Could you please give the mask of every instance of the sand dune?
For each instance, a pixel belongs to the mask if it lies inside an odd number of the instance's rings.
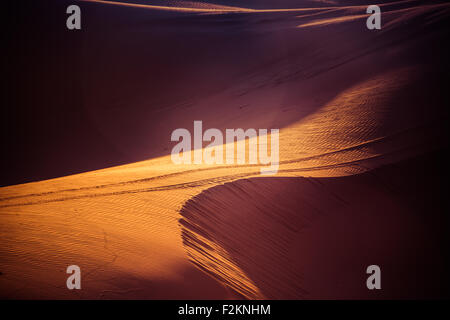
[[[91,6],[111,10],[127,10],[170,11],[165,31],[171,35],[170,25],[178,19],[187,26],[184,32],[196,34],[207,24],[220,41],[210,43],[213,49],[232,47],[246,41],[255,41],[256,53],[262,48],[267,51],[249,58],[235,53],[230,58],[221,57],[218,70],[233,69],[219,80],[209,80],[216,70],[209,71],[205,66],[216,64],[213,56],[200,67],[196,84],[211,82],[204,90],[182,83],[187,88],[167,93],[156,111],[144,111],[150,97],[136,94],[131,84],[114,93],[93,84],[100,78],[93,74],[86,86],[84,99],[101,131],[122,150],[133,152],[146,145],[135,146],[129,142],[141,134],[158,131],[153,147],[157,156],[145,161],[42,181],[0,188],[0,231],[2,242],[0,249],[0,297],[12,298],[370,298],[352,275],[374,258],[393,266],[396,252],[405,252],[403,263],[410,263],[410,235],[420,233],[425,239],[436,226],[420,229],[420,217],[413,215],[404,201],[387,193],[380,180],[394,181],[398,175],[392,167],[445,148],[446,100],[441,93],[443,73],[440,56],[430,61],[431,48],[439,48],[443,31],[438,29],[448,17],[448,4],[418,6],[416,0],[387,4],[386,30],[370,35],[354,14],[360,7],[353,6],[287,9],[257,9],[190,3],[189,7],[168,7],[89,0]],[[195,119],[204,120],[204,126],[218,128],[280,128],[280,167],[276,177],[260,178],[260,165],[174,165],[170,157],[170,132],[177,128],[191,128]],[[78,264],[83,274],[83,290],[76,292],[65,289],[65,267]],[[228,17],[231,27],[245,19],[245,34],[222,43],[234,30],[222,31],[221,17]],[[404,278],[381,297],[400,297],[408,290],[395,288],[407,282]],[[101,59],[114,59],[97,54],[88,58],[92,67]],[[136,22],[132,32],[152,33]],[[103,112],[110,102],[127,108],[108,108],[108,116]],[[437,269],[444,268],[444,263],[430,253],[437,265]],[[213,17],[196,14],[212,11],[222,12]],[[422,163],[407,164],[408,173]],[[422,245],[428,249],[437,243],[431,240]],[[111,130],[119,127],[130,127],[130,132]],[[182,70],[173,72],[184,81]],[[346,273],[342,279],[336,274],[345,269]],[[375,256],[363,255],[375,249]],[[405,230],[401,226],[405,220],[409,221]],[[245,18],[233,11],[246,12]],[[330,253],[330,242],[337,248]],[[388,249],[393,240],[397,245]],[[129,38],[126,33],[118,39]],[[324,288],[332,282],[332,289]]]

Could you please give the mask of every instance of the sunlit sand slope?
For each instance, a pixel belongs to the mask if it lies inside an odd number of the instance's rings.
[[[313,296],[319,289],[307,269],[298,272],[298,264],[289,264],[289,244],[294,242],[300,246],[298,259],[303,261],[302,252],[318,240],[312,231],[308,244],[294,235],[319,211],[339,213],[359,184],[346,179],[330,193],[321,191],[320,180],[309,180],[304,177],[345,177],[364,172],[441,148],[445,139],[442,132],[445,122],[444,102],[440,93],[440,73],[431,60],[421,64],[421,52],[409,59],[408,51],[432,44],[442,35],[420,25],[413,30],[404,29],[404,23],[413,18],[433,26],[440,25],[448,13],[448,5],[411,8],[407,16],[401,10],[391,13],[390,27],[376,43],[362,39],[350,41],[352,30],[361,26],[357,20],[341,18],[351,15],[355,8],[327,9],[338,29],[328,30],[329,22],[306,25],[315,16],[301,17],[298,12],[269,12],[248,13],[248,26],[262,31],[276,30],[289,34],[285,40],[294,40],[297,36],[312,43],[315,38],[332,39],[315,46],[313,52],[299,43],[280,55],[275,47],[267,46],[274,57],[250,68],[244,64],[240,73],[222,89],[203,97],[196,91],[185,116],[180,115],[178,107],[168,109],[166,140],[161,143],[161,150],[170,146],[170,131],[201,119],[210,128],[280,128],[280,162],[277,176],[265,179],[255,187],[250,179],[260,176],[260,165],[175,165],[167,155],[131,164],[44,181],[0,188],[0,296],[11,298],[260,298],[299,298]],[[70,291],[65,288],[66,266],[77,264],[82,268],[82,291]],[[264,240],[273,239],[266,256],[258,247],[257,233],[267,227],[271,230]],[[255,222],[256,229],[236,228],[235,221]],[[242,258],[242,250],[255,248],[251,262]],[[280,262],[262,268],[268,258]],[[360,191],[369,199],[371,191],[369,187]],[[347,193],[334,195],[334,191],[345,187]],[[272,19],[273,25],[260,19]],[[419,35],[413,39],[409,38],[410,33]],[[276,203],[282,198],[285,207]],[[376,191],[372,197],[382,196]]]

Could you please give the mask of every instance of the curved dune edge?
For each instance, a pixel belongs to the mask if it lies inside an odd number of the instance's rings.
[[[346,90],[319,110],[296,123],[280,130],[280,163],[278,175],[297,175],[317,177],[345,176],[360,173],[428,151],[440,146],[443,138],[440,133],[442,123],[431,113],[428,119],[410,113],[406,121],[388,121],[409,110],[408,99],[408,89],[415,85],[415,78],[419,76],[415,69],[407,68],[382,74]],[[113,168],[106,169],[40,182],[2,188],[0,208],[14,207],[121,195],[186,189],[198,187],[209,187],[216,184],[259,175],[262,165],[230,165],[224,164],[174,165],[168,155],[158,158]],[[269,139],[263,138],[263,142]]]
[[[359,175],[335,178],[256,178],[240,180],[211,188],[189,200],[182,208],[180,223],[184,245],[192,261],[220,281],[250,299],[371,299],[422,298],[448,294],[448,288],[442,276],[446,269],[445,254],[436,254],[435,250],[443,245],[435,232],[441,229],[441,223],[448,220],[444,212],[429,210],[430,202],[439,209],[445,199],[445,194],[437,194],[429,189],[440,169],[430,169],[430,165],[442,162],[438,153],[431,153],[424,156],[400,162],[393,166],[385,166]],[[375,293],[365,287],[365,267],[375,263],[383,267],[382,291]],[[241,269],[247,281],[243,282],[242,275],[235,277],[235,273],[226,271]],[[428,223],[423,223],[426,216]]]
[[[198,210],[203,210],[194,197],[207,190],[200,198],[209,193],[208,189],[234,181],[239,185],[247,183],[245,179],[259,177],[260,166],[244,166],[173,165],[169,155],[141,162],[44,181],[0,188],[0,233],[3,244],[0,248],[0,296],[11,298],[112,298],[134,297],[141,298],[235,298],[234,291],[229,291],[193,267],[186,255],[186,251],[199,268],[243,296],[250,298],[285,297],[310,297],[313,290],[286,270],[288,278],[279,278],[277,266],[270,270],[269,279],[278,279],[281,286],[275,287],[261,281],[258,270],[252,271],[248,264],[237,259],[232,249],[209,235],[214,241],[197,232],[185,208],[197,210],[192,220],[197,223]],[[418,113],[410,112],[409,105],[417,103],[417,97],[433,96],[433,92],[419,91],[431,77],[418,66],[404,67],[383,68],[342,91],[306,117],[281,129],[280,138],[280,165],[278,177],[270,178],[264,188],[270,188],[271,180],[282,176],[300,180],[292,185],[304,189],[305,177],[344,177],[367,172],[384,165],[401,161],[442,146],[442,120],[438,112]],[[79,294],[65,289],[66,267],[76,263],[84,270],[83,291]],[[353,70],[340,60],[310,71],[302,80],[333,72],[340,74]],[[285,243],[287,233],[278,234],[275,243]],[[235,192],[234,184],[223,187],[231,193]],[[438,106],[432,102],[427,107],[433,111]],[[287,279],[294,279],[292,286],[285,286]],[[215,269],[208,264],[209,259],[214,259]],[[295,190],[289,183],[280,185]],[[184,217],[180,229],[180,211]],[[339,207],[340,200],[330,200]],[[298,82],[288,88],[294,91]],[[286,227],[276,222],[275,227]],[[188,296],[197,291],[199,296]],[[281,261],[291,255],[282,255]],[[198,284],[189,279],[198,279]],[[276,116],[283,116],[280,110]],[[259,185],[254,191],[259,192]]]
[[[415,77],[414,70],[406,69],[373,78],[346,91],[317,112],[282,130],[281,138],[285,149],[280,154],[285,155],[289,152],[322,152],[318,155],[281,162],[279,176],[309,176],[309,179],[256,178],[239,180],[210,188],[186,202],[180,212],[183,243],[193,263],[248,299],[287,299],[324,298],[319,291],[313,292],[304,285],[307,278],[317,279],[320,275],[305,275],[301,270],[301,264],[289,248],[301,242],[301,230],[319,217],[329,212],[338,212],[344,216],[349,215],[347,207],[352,203],[356,189],[361,188],[358,192],[365,192],[365,197],[373,197],[379,206],[385,202],[387,207],[380,209],[387,212],[397,210],[391,206],[389,196],[385,200],[381,194],[382,188],[372,195],[373,188],[379,188],[374,181],[365,179],[373,175],[396,175],[391,171],[387,174],[382,170],[372,171],[391,163],[397,163],[442,146],[444,142],[437,131],[433,133],[432,124],[421,126],[398,132],[392,132],[393,127],[383,128],[384,119],[405,112],[397,109],[395,92],[407,91],[408,83]],[[342,184],[332,191],[328,190],[327,181],[318,177],[338,177]],[[349,288],[326,298],[353,298],[362,296],[351,296]],[[372,172],[367,176],[345,179],[368,171]],[[383,220],[384,227],[396,222]],[[377,241],[372,233],[371,246]],[[351,209],[351,213],[355,218],[359,215]],[[308,165],[313,169],[301,168],[302,165]],[[340,194],[340,190],[346,190],[345,196]],[[364,228],[369,228],[372,221],[368,222]],[[333,220],[333,225],[339,225],[339,221]],[[366,183],[376,185],[367,188]],[[371,200],[363,206],[371,206]],[[334,162],[338,157],[342,163]],[[320,137],[315,134],[321,130]],[[382,137],[373,139],[382,133]],[[304,256],[300,251],[298,257]]]

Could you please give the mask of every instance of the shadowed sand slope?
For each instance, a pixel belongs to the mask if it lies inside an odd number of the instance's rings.
[[[450,239],[446,231],[450,222],[445,210],[445,192],[433,192],[445,184],[445,176],[436,180],[436,175],[442,175],[443,162],[438,154],[429,154],[424,157],[381,168],[359,175],[337,178],[261,178],[245,179],[208,189],[187,202],[183,207],[180,222],[184,244],[192,261],[207,272],[249,298],[290,299],[320,299],[425,298],[449,296],[447,269],[449,265],[448,244]],[[376,292],[367,290],[365,268],[372,264],[379,264],[383,270],[382,291]],[[440,169],[430,169],[433,165]]]
[[[324,9],[326,17],[315,15],[302,16],[298,11],[204,14],[104,4],[84,3],[127,28],[110,34],[101,27],[86,36],[84,45],[93,51],[85,52],[84,106],[92,122],[110,144],[125,154],[152,155],[149,160],[48,180],[0,188],[0,296],[10,298],[249,298],[367,297],[359,278],[352,278],[373,257],[392,268],[395,254],[401,251],[407,264],[413,255],[409,239],[416,233],[426,239],[433,228],[420,228],[421,211],[410,211],[407,202],[391,196],[372,174],[389,177],[392,169],[376,169],[397,163],[445,148],[448,96],[441,93],[449,65],[438,52],[446,32],[442,27],[448,17],[448,5],[419,6],[415,1],[409,2],[410,11],[406,13],[398,8],[386,20],[390,27],[378,33],[368,33],[361,21],[340,18],[354,14],[355,8]],[[261,165],[174,165],[170,157],[170,133],[177,128],[192,128],[193,120],[202,120],[204,128],[280,128],[280,164],[277,177],[259,178]],[[65,289],[66,267],[73,264],[81,266],[83,291],[77,292]],[[434,239],[423,243],[423,259],[436,259],[436,268],[443,266],[431,249]],[[315,19],[336,19],[332,30],[327,22],[298,28]],[[390,288],[386,294],[391,297],[402,297],[403,289]],[[173,50],[176,58],[164,58],[175,43],[187,51]],[[126,24],[120,10],[129,10],[133,23]],[[345,283],[334,283],[344,269]],[[380,229],[386,231],[386,237],[377,238]],[[333,283],[333,289],[324,289],[327,283]],[[403,182],[398,189],[402,190],[409,185]],[[150,77],[160,75],[159,83]],[[414,172],[417,165],[406,167]]]

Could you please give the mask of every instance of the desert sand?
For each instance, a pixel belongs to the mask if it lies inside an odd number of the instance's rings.
[[[0,188],[0,298],[104,299],[129,298],[152,299],[225,299],[384,298],[431,297],[446,293],[441,273],[449,265],[440,249],[446,230],[440,194],[433,192],[447,139],[445,134],[448,100],[442,90],[449,65],[442,65],[447,53],[440,43],[448,34],[445,27],[450,14],[450,4],[437,1],[402,1],[381,3],[383,28],[375,32],[365,28],[365,2],[305,1],[296,8],[294,1],[273,7],[218,3],[173,2],[169,5],[103,1],[83,1],[84,10],[115,17],[122,13],[116,32],[97,31],[84,39],[83,103],[101,134],[122,153],[145,155],[147,160],[66,176]],[[177,128],[192,128],[193,120],[201,120],[208,128],[280,128],[280,166],[276,176],[261,177],[257,165],[176,165],[172,163],[170,133]],[[365,266],[379,263],[385,267],[384,291],[376,294],[365,289]],[[82,269],[82,290],[67,290],[65,267],[76,263]],[[159,55],[174,50],[174,58],[165,55],[164,62],[173,69],[158,70]],[[141,81],[157,74],[161,82]]]

